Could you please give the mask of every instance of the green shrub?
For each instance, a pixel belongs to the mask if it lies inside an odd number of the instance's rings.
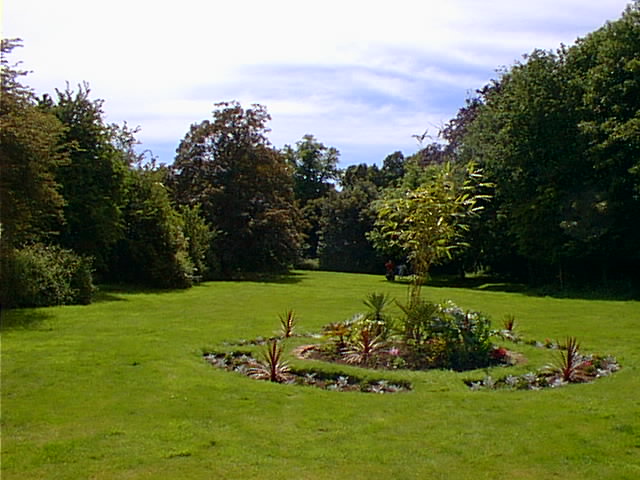
[[[67,304],[90,304],[93,291],[91,260],[85,257],[81,257],[70,250],[63,249],[57,246],[47,246],[40,244],[33,244],[17,250],[5,251],[2,256],[0,299],[2,306],[6,308],[15,307],[37,307]]]
[[[414,368],[452,368],[457,370],[482,367],[489,363],[491,348],[490,335],[491,337],[490,320],[478,312],[463,310],[452,302],[437,304],[420,300],[402,308],[404,315],[399,323],[406,349],[406,361]]]
[[[298,258],[295,263],[295,268],[299,270],[310,270],[315,271],[320,269],[320,263],[318,258]]]
[[[127,203],[124,209],[124,219],[127,226],[124,239],[117,243],[114,265],[113,280],[137,283],[158,288],[187,288],[192,286],[193,267],[188,248],[189,243],[184,234],[184,219],[171,205],[169,194],[163,184],[163,172],[159,170],[131,170],[129,180],[130,184]],[[203,228],[202,224],[195,226],[195,218],[190,218],[192,230]],[[197,214],[197,210],[191,210],[192,217]]]

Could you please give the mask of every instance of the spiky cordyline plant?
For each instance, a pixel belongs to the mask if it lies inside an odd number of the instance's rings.
[[[249,371],[249,375],[258,379],[265,379],[274,382],[280,383],[286,381],[289,370],[289,365],[283,358],[283,354],[284,348],[274,339],[269,341],[261,353],[262,358],[256,362]]]
[[[346,362],[361,365],[370,365],[375,358],[375,356],[382,352],[386,345],[381,335],[376,335],[369,327],[363,327],[358,333],[357,337],[348,348],[344,358]]]
[[[295,330],[298,320],[293,310],[289,310],[280,316],[281,330],[283,338],[288,338],[292,336]]]
[[[559,375],[564,382],[577,382],[584,381],[584,376],[582,371],[585,366],[585,359],[579,352],[579,343],[575,337],[568,337],[565,342],[566,343],[560,345],[561,349],[556,363],[551,367],[551,371]]]
[[[515,316],[512,314],[506,314],[504,318],[503,323],[504,329],[509,332],[513,332],[516,322]]]

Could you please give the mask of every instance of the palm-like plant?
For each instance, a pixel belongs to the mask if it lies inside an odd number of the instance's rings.
[[[354,339],[347,348],[344,358],[346,362],[354,364],[365,365],[371,365],[375,359],[386,347],[386,343],[381,335],[375,333],[372,329],[365,325],[358,332]]]
[[[287,380],[287,375],[289,371],[289,366],[283,357],[284,348],[274,339],[269,341],[261,353],[262,358],[255,363],[249,370],[249,376],[259,379],[264,379],[273,382],[281,383]]]
[[[503,321],[504,330],[511,333],[514,331],[516,322],[515,315],[511,314],[506,314]]]
[[[283,314],[279,316],[281,327],[282,336],[285,338],[289,338],[293,335],[298,322],[298,319],[295,314],[294,310],[289,310]]]
[[[375,329],[374,333],[377,335],[381,335],[385,338],[387,338],[391,331],[393,326],[390,318],[385,312],[392,300],[389,295],[382,293],[369,293],[363,302],[369,309],[365,317],[367,320],[374,323]]]
[[[568,337],[564,343],[560,345],[561,349],[555,364],[550,367],[551,372],[557,374],[564,382],[578,382],[585,380],[584,369],[587,365],[584,357],[580,354],[579,349],[580,345],[575,337]]]
[[[384,310],[387,308],[391,301],[391,298],[387,294],[381,293],[369,293],[363,302],[369,309],[368,315],[371,319],[376,320],[384,320]]]

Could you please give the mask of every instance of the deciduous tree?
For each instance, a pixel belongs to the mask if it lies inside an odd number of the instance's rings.
[[[254,105],[245,111],[238,102],[217,103],[212,119],[193,124],[179,146],[172,170],[171,184],[178,203],[184,205],[201,205],[202,213],[210,226],[218,232],[212,243],[215,260],[223,275],[228,277],[239,271],[259,272],[284,270],[295,260],[299,246],[299,213],[294,204],[292,173],[281,154],[270,145],[266,135],[269,131],[266,125],[270,118],[264,106]]]

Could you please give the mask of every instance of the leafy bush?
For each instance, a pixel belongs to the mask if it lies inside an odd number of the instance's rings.
[[[320,269],[319,259],[315,258],[298,258],[295,263],[295,268],[301,270],[310,270],[314,271]]]
[[[434,368],[450,368],[460,370],[487,366],[492,362],[503,362],[507,353],[496,358],[496,350],[490,341],[492,332],[489,319],[478,312],[463,310],[452,302],[438,304],[415,299],[408,305],[399,305],[404,314],[397,323],[384,311],[391,300],[383,294],[369,294],[364,302],[370,311],[356,315],[348,320],[329,324],[324,327],[324,334],[333,340],[321,349],[329,359],[371,367],[398,368],[408,367],[413,369]]]
[[[127,203],[124,209],[124,218],[127,225],[125,237],[117,244],[115,266],[116,281],[128,281],[160,288],[189,288],[192,284],[193,268],[188,249],[189,242],[184,234],[184,218],[172,207],[168,192],[162,183],[164,179],[162,170],[139,169],[130,171]],[[190,218],[192,224],[197,223],[195,218]],[[193,217],[198,211],[190,211]],[[203,226],[199,223],[198,230]],[[191,225],[192,230],[197,227]]]
[[[187,249],[189,259],[193,267],[193,275],[209,278],[210,270],[215,270],[208,262],[214,255],[210,252],[212,241],[215,239],[217,232],[212,230],[202,215],[201,206],[198,204],[194,206],[184,205],[180,207],[179,211],[182,221],[182,228],[183,234],[188,245]]]
[[[406,306],[401,306],[405,316],[401,319],[401,329],[406,349],[407,360],[413,368],[436,367],[452,368],[458,370],[485,366],[489,363],[492,346],[490,340],[491,332],[489,319],[480,313],[472,311],[465,311],[450,301],[440,304],[417,300]]]
[[[68,304],[90,304],[93,291],[91,260],[85,257],[81,257],[70,250],[63,249],[57,246],[48,246],[41,244],[33,244],[17,250],[3,252],[1,274],[0,301],[3,307],[37,307]]]
[[[431,366],[424,360],[428,357],[430,348],[428,341],[431,335],[431,323],[433,318],[437,311],[437,307],[434,303],[423,301],[415,301],[407,305],[399,305],[405,315],[401,318],[400,325],[400,330],[406,349],[406,359],[410,366],[414,368],[419,368]]]

